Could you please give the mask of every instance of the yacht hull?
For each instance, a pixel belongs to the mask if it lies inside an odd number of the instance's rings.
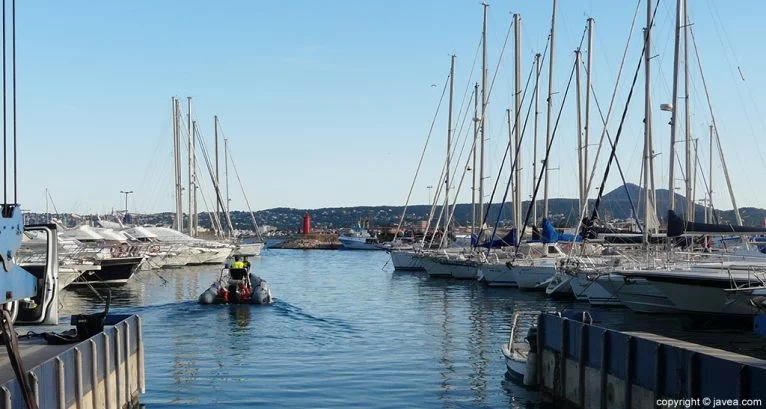
[[[507,265],[507,267],[514,272],[517,285],[520,289],[529,290],[542,291],[546,290],[547,282],[556,272],[555,265],[547,265],[550,263],[541,262],[537,261],[529,262],[522,261]]]
[[[385,249],[381,244],[377,243],[370,243],[353,238],[339,237],[339,240],[342,244],[342,249],[353,250],[383,250]]]
[[[128,257],[124,258],[104,259],[100,261],[100,270],[86,270],[74,281],[69,285],[91,285],[98,284],[102,285],[121,284],[125,284],[134,275],[143,259],[142,257]]]
[[[516,277],[515,272],[507,267],[505,263],[489,263],[482,266],[481,273],[481,277],[489,286],[506,287],[517,287]]]
[[[638,278],[631,278],[627,279],[619,274],[611,274],[599,277],[598,282],[602,287],[620,301],[623,305],[636,312],[647,313],[673,313],[678,312],[677,307],[660,291],[650,282],[644,279]]]
[[[420,270],[425,270],[420,262],[419,258],[415,258],[415,254],[413,251],[403,250],[391,250],[390,253],[391,259],[395,270],[409,270],[413,271]]]
[[[583,301],[587,301],[594,306],[622,306],[620,299],[613,296],[611,292],[607,291],[603,286],[594,279],[589,279],[586,275],[581,273],[574,277],[570,282],[572,291],[576,299]]]
[[[426,271],[430,277],[452,277],[452,274],[450,270],[447,266],[441,264],[429,257],[421,257],[417,259]]]
[[[261,252],[265,245],[264,243],[242,243],[238,245],[232,253],[233,255],[248,256],[260,256]]]

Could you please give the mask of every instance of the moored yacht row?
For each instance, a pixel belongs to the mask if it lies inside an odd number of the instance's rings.
[[[766,255],[759,251],[747,250],[748,242],[726,249],[703,248],[698,251],[670,251],[661,246],[651,249],[644,246],[617,246],[605,244],[600,240],[573,244],[569,242],[540,240],[523,242],[518,245],[489,250],[481,247],[422,250],[413,246],[393,248],[389,251],[395,270],[425,270],[429,276],[479,280],[490,286],[516,287],[523,290],[544,291],[552,297],[572,297],[596,306],[624,306],[641,313],[669,313],[750,316],[766,311]]]
[[[263,243],[237,244],[193,238],[177,231],[163,227],[134,227],[122,229],[113,229],[83,225],[72,229],[58,228],[58,245],[59,281],[62,288],[72,285],[107,284],[124,284],[138,271],[165,268],[175,268],[191,265],[216,265],[225,263],[226,259],[232,255],[259,256],[263,247]],[[28,231],[23,238],[24,257],[31,260],[45,257],[45,238]]]

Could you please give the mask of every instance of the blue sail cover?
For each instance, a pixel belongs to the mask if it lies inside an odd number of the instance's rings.
[[[562,242],[582,242],[584,238],[580,235],[575,236],[574,234],[562,233],[563,234],[559,234],[559,241]]]
[[[491,240],[481,244],[478,244],[477,247],[492,248],[499,248],[507,246],[517,246],[518,240],[517,230],[514,226],[503,238]],[[472,238],[472,242],[474,242],[473,237]]]
[[[543,218],[543,224],[542,239],[543,243],[556,243],[559,239],[559,234],[547,218]]]

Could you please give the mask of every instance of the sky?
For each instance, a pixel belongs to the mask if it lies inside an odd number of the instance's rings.
[[[461,202],[471,201],[471,173],[460,183],[472,137],[472,85],[480,80],[482,7],[476,0],[373,1],[146,1],[114,2],[43,0],[19,3],[17,11],[17,68],[18,200],[26,210],[45,211],[47,190],[49,211],[84,213],[105,212],[125,207],[124,190],[132,190],[127,207],[134,213],[174,210],[171,97],[193,97],[192,112],[209,149],[213,147],[213,115],[217,115],[232,152],[229,183],[232,209],[247,209],[243,189],[253,210],[281,207],[307,208],[405,204],[449,71],[450,55],[456,55],[453,119],[455,146],[452,190]],[[730,8],[715,0],[691,2],[689,14],[738,206],[766,207],[766,191],[755,184],[766,171],[764,100],[766,61],[760,51],[766,2],[742,1]],[[550,196],[577,197],[575,81],[561,106],[587,17],[595,18],[592,58],[594,94],[606,114],[628,38],[633,33],[608,128],[614,138],[641,52],[641,31],[646,21],[645,2],[604,0],[568,1],[558,3],[554,57],[553,122],[561,111],[551,152]],[[494,79],[486,118],[485,203],[497,179],[501,193],[507,182],[507,165],[499,172],[508,133],[505,109],[512,108],[514,91],[513,35],[501,55],[513,13],[521,14],[520,74],[524,85],[534,57],[546,47],[551,21],[551,1],[490,1],[487,46],[489,79]],[[671,99],[675,1],[660,0],[652,34],[651,86],[656,187],[668,188],[669,114],[658,107]],[[642,66],[623,128],[617,154],[628,182],[639,183],[643,134],[644,75]],[[446,154],[447,96],[441,104],[410,203],[425,204],[436,190]],[[699,140],[700,165],[708,179],[708,128],[711,118],[691,39],[689,52],[691,135]],[[531,196],[533,114],[528,123],[521,158],[525,199]],[[713,201],[717,208],[731,209],[717,154],[713,163]],[[539,139],[545,140],[548,56],[540,77]],[[203,212],[213,204],[210,179],[198,152],[202,190],[198,209]],[[591,162],[602,127],[594,102],[591,111]],[[623,181],[611,173],[605,190],[619,186]],[[603,173],[605,152],[596,168],[596,184]],[[534,79],[522,106],[528,111]],[[232,166],[238,170],[244,189],[239,188]],[[682,115],[678,140],[685,139]],[[697,191],[704,191],[702,176],[698,175]],[[630,31],[636,8],[640,7],[634,29]],[[583,57],[591,52],[583,43]]]

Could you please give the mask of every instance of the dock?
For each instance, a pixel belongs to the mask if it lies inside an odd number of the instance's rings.
[[[550,314],[541,314],[538,319],[537,378],[542,400],[555,403],[556,407],[616,409],[670,407],[685,399],[693,406],[711,407],[715,399],[729,403],[730,408],[732,402],[766,402],[766,361],[732,352],[645,332],[622,332],[591,325]],[[705,398],[713,401],[705,404]]]
[[[281,242],[270,247],[276,249],[301,249],[305,250],[310,249],[336,250],[342,247],[342,243],[338,239],[338,234],[318,233],[308,233],[295,235],[282,242]]]
[[[18,327],[19,337],[19,353],[28,378],[28,383],[39,408],[81,409],[98,408],[114,409],[123,408],[137,408],[139,395],[145,391],[143,343],[140,317],[135,315],[111,315],[107,316],[104,331],[78,343],[63,345],[50,345],[40,337],[24,337],[23,327]],[[7,353],[0,354],[0,409],[26,408],[21,385],[18,381]]]

